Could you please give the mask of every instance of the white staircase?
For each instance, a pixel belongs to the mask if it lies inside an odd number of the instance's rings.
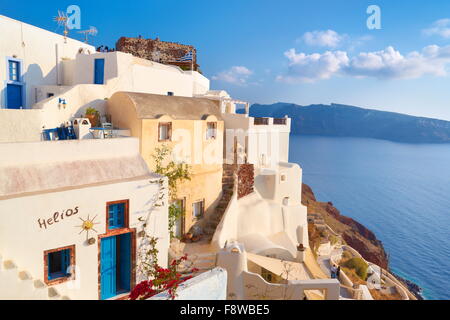
[[[26,271],[20,270],[13,260],[4,260],[0,254],[0,300],[63,300],[70,299],[66,296],[61,296],[55,288],[49,287],[40,279],[33,279],[31,275]]]

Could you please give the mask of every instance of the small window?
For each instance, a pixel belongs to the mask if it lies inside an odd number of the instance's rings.
[[[19,82],[20,80],[20,63],[17,61],[11,61],[10,59],[9,64],[9,80],[12,81]]]
[[[171,130],[172,128],[171,123],[159,123],[158,131],[158,140],[161,141],[170,141],[171,139]]]
[[[207,127],[206,138],[209,139],[216,139],[217,137],[217,123],[215,122],[209,122],[207,123]]]
[[[60,280],[68,280],[72,275],[71,273],[73,268],[71,268],[75,263],[75,258],[74,254],[75,246],[71,246],[52,250],[45,251],[44,254],[45,262],[46,266],[45,271],[46,274],[45,279],[47,283],[53,283],[57,281],[60,282]]]
[[[195,219],[199,219],[203,217],[204,215],[204,200],[200,200],[202,201],[198,201],[194,203],[193,204],[193,216]]]
[[[167,95],[170,96],[174,96],[174,92],[167,92]]]
[[[123,228],[127,227],[127,218],[128,202],[126,201],[119,201],[121,202],[116,202],[108,203],[108,229],[116,229]]]

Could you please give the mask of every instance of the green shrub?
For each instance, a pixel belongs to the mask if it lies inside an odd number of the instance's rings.
[[[367,273],[368,265],[363,259],[355,257],[356,258],[352,258],[345,262],[344,266],[350,269],[354,269],[356,273],[361,279],[365,281],[367,277]]]
[[[94,108],[90,107],[89,106],[86,110],[85,114],[88,115],[96,115],[100,113]]]
[[[352,254],[348,251],[343,251],[342,258],[343,260],[347,260],[352,258]]]

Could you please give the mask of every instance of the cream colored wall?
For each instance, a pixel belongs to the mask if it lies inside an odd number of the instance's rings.
[[[187,163],[191,166],[192,175],[191,180],[181,183],[178,189],[178,198],[186,200],[185,232],[196,222],[192,216],[192,203],[205,199],[205,216],[211,214],[221,197],[222,185],[222,178],[223,134],[224,126],[223,121],[217,121],[217,138],[206,140],[207,122],[212,120],[175,120],[163,115],[160,119],[136,119],[134,106],[127,97],[118,96],[108,102],[108,113],[111,114],[114,125],[123,128],[131,130],[131,135],[140,138],[140,152],[151,170],[155,169],[155,163],[152,157],[157,146],[167,145],[177,154],[181,155],[181,159],[173,159]],[[172,122],[172,141],[164,142],[158,142],[158,122]]]
[[[140,152],[143,156],[142,149],[142,144],[141,140],[142,136],[142,120],[136,118],[136,110],[132,101],[125,95],[116,95],[114,99],[109,99],[107,102],[107,112],[111,117],[112,122],[114,127],[122,129],[130,129],[131,135],[140,139],[139,147]]]
[[[27,110],[0,109],[0,143],[7,142],[23,142],[38,141],[40,140],[43,123],[43,110]]]
[[[190,165],[192,174],[191,179],[180,184],[178,191],[178,199],[186,198],[185,232],[187,232],[191,226],[197,222],[192,215],[192,204],[197,201],[205,199],[205,216],[211,214],[221,197],[222,185],[222,177],[223,121],[217,121],[217,138],[207,140],[206,137],[207,120],[175,120],[164,117],[159,119],[143,119],[142,124],[141,147],[141,154],[151,169],[155,169],[155,163],[152,157],[157,146],[166,145],[176,152],[178,150],[184,150],[187,152],[181,153],[181,159],[178,159]],[[172,122],[172,141],[166,142],[158,142],[158,122]]]
[[[22,61],[22,72],[23,78],[26,84],[26,107],[29,108],[36,102],[34,92],[36,86],[43,85],[57,85],[63,83],[62,59],[67,58],[74,59],[80,48],[85,48],[95,53],[95,48],[82,42],[69,38],[65,41],[63,36],[4,16],[0,16],[0,32],[1,36],[0,47],[0,57],[4,60],[0,62],[0,89],[1,93],[0,108],[6,108],[6,102],[4,92],[6,87],[7,73],[6,57],[11,57],[15,56]]]

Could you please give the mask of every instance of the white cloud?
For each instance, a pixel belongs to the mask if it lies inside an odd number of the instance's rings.
[[[436,45],[432,45],[424,48],[421,52],[413,51],[405,56],[391,46],[381,51],[369,52],[363,52],[353,57],[349,57],[346,51],[328,51],[322,54],[317,53],[308,55],[303,53],[297,53],[294,48],[284,53],[289,61],[289,66],[287,74],[276,78],[281,81],[292,82],[313,82],[324,79],[328,79],[335,75],[339,75],[357,77],[369,77],[381,79],[409,79],[418,78],[426,75],[439,76],[447,76],[447,65],[450,64],[450,46],[440,47]]]
[[[307,32],[303,35],[301,39],[308,45],[312,46],[327,47],[334,48],[340,45],[342,41],[346,38],[346,35],[340,35],[336,32],[332,30],[328,30],[324,31],[317,31]]]
[[[450,38],[450,19],[441,19],[436,21],[432,24],[430,28],[424,29],[422,32],[426,35],[430,36],[434,35],[438,35],[446,39]]]
[[[248,78],[253,74],[253,72],[244,66],[234,66],[229,69],[221,72],[211,78],[214,80],[222,81],[238,85],[246,85],[247,83]]]
[[[284,54],[289,59],[289,68],[287,76],[279,76],[277,79],[289,82],[294,82],[298,81],[305,82],[312,82],[324,79],[328,79],[340,70],[346,65],[347,65],[349,60],[346,52],[340,51],[333,51],[335,52],[328,51],[323,54],[319,54],[317,53],[308,55],[304,53],[297,53],[295,49],[291,49]]]

